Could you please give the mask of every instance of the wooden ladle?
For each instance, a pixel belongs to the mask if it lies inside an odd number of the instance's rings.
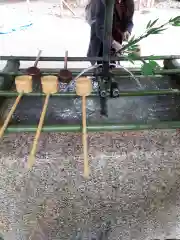
[[[34,64],[33,66],[28,68],[27,70],[27,74],[31,76],[40,76],[40,70],[37,66],[42,53],[42,50],[39,50],[39,51]]]
[[[44,121],[48,106],[49,99],[51,94],[53,94],[57,92],[58,90],[58,80],[57,76],[53,76],[52,75],[48,76],[45,76],[41,78],[42,89],[46,96],[42,111],[38,126],[35,137],[33,143],[32,149],[30,153],[30,155],[28,159],[28,169],[31,169],[35,161],[36,149],[37,149],[38,141],[40,137],[41,132],[43,127]]]
[[[2,126],[0,130],[0,138],[2,138],[7,127],[12,117],[12,116],[16,109],[24,93],[28,93],[32,92],[32,77],[28,75],[23,75],[15,78],[15,83],[17,92],[19,93],[18,96],[15,101]]]
[[[59,78],[59,82],[65,83],[68,84],[72,79],[72,74],[67,68],[68,55],[68,51],[65,52],[64,65],[64,69],[61,69],[58,76]]]
[[[88,157],[88,153],[87,136],[86,118],[86,97],[89,96],[92,91],[92,84],[91,80],[86,77],[80,77],[80,78],[76,80],[76,93],[77,95],[82,97],[82,133],[83,150],[84,154],[84,177],[87,178],[89,177],[89,170]]]

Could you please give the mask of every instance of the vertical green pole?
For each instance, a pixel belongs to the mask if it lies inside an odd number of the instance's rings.
[[[111,44],[112,36],[112,30],[113,18],[114,6],[115,0],[104,0],[105,2],[105,11],[104,28],[104,33],[103,50],[103,61],[109,63],[110,55]]]

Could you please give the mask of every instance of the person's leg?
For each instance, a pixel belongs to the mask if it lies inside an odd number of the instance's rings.
[[[103,57],[103,43],[101,43],[100,50],[98,56],[99,57]],[[115,51],[116,53],[115,49],[111,48],[110,56],[111,54],[111,56],[115,56]],[[97,64],[102,64],[102,61],[97,61]],[[114,61],[109,62],[112,64],[116,64],[116,62]],[[111,67],[114,68],[114,66]]]
[[[103,43],[101,43],[99,52],[98,57],[102,57],[103,55]],[[97,61],[97,64],[102,64],[102,61]]]
[[[116,56],[116,50],[113,48],[111,48],[111,56]],[[116,64],[116,62],[114,61],[109,62],[112,64]],[[111,68],[115,68],[115,65],[112,65]]]
[[[98,56],[99,57],[103,57],[103,43],[101,43],[100,50]],[[110,55],[112,56],[116,56],[116,50],[113,48],[111,48]],[[110,69],[115,68],[116,61],[115,63],[115,61],[111,61],[110,64],[114,64],[110,67],[112,68]],[[102,64],[102,61],[97,61],[97,64]]]

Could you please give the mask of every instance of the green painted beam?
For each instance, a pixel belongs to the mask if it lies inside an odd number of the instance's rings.
[[[139,96],[151,96],[168,95],[180,95],[180,90],[176,89],[172,89],[174,90],[161,90],[143,91],[136,91],[120,92],[120,97],[124,97]],[[78,97],[75,92],[67,92],[63,93],[64,92],[60,93],[52,94],[51,97]],[[9,97],[14,97],[18,96],[18,94],[17,92],[7,91],[0,91],[0,96]],[[32,97],[36,97],[45,96],[45,94],[40,92],[35,92],[31,93],[25,93],[24,96]],[[87,97],[99,97],[99,95],[97,92],[93,92],[92,94]]]
[[[60,93],[52,94],[51,97],[80,97],[78,96],[77,96],[75,92],[65,92],[63,93],[64,92]],[[15,97],[19,95],[19,93],[10,91],[0,91],[0,96],[9,97]],[[33,92],[31,93],[24,93],[23,97],[24,96],[31,97],[38,97],[47,96],[44,93],[40,92]],[[99,95],[97,93],[94,92],[89,96],[86,97],[98,97]]]
[[[145,124],[141,123],[123,124],[117,124],[113,123],[105,124],[89,124],[87,127],[88,132],[101,132],[112,131],[116,132],[123,131],[135,131],[142,130],[163,129],[176,129],[180,128],[180,121],[169,121],[171,122],[165,121],[167,122],[154,122]],[[44,132],[81,132],[82,130],[82,126],[80,125],[53,125],[49,126],[44,126],[42,130]],[[37,128],[37,126],[33,125],[30,126],[26,125],[12,125],[14,126],[10,126],[6,129],[6,133],[13,133],[32,132],[36,132]]]
[[[180,74],[180,68],[178,69],[164,69],[157,71],[155,71],[154,75],[151,76],[158,75],[165,75]],[[22,68],[21,72],[17,73],[18,72],[4,72],[0,71],[0,76],[20,76],[25,74],[27,70],[23,69]],[[126,76],[130,74],[122,68],[117,68],[113,70],[112,69],[112,73],[116,75],[123,76],[125,75]],[[50,75],[54,75],[58,76],[59,72],[59,70],[57,69],[44,69],[47,70],[46,72],[42,71],[41,74],[43,76]],[[127,68],[133,75],[137,75],[144,76],[141,74],[141,70],[138,68]],[[78,70],[72,69],[68,69],[72,72],[73,76],[77,76],[79,73],[83,71],[83,69],[76,69]],[[91,70],[83,74],[83,76],[90,76],[94,74],[95,73]]]
[[[155,56],[143,56],[135,58],[137,61],[142,59],[145,60],[157,60],[174,59],[180,59],[180,55],[161,55],[157,56],[153,55]],[[0,60],[11,60],[28,61],[34,61],[36,60],[36,56],[2,56],[1,55]],[[102,61],[102,57],[68,57],[68,61],[82,61],[86,62],[97,61]],[[64,63],[64,57],[47,57],[43,56],[45,57],[41,57],[39,61],[63,61]],[[123,56],[119,56],[121,57],[111,57],[110,59],[113,61],[127,61],[127,57]]]

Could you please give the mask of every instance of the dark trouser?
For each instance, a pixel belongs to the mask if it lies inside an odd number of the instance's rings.
[[[103,43],[101,43],[100,50],[98,56],[99,57],[103,57]],[[111,55],[114,56],[115,54],[115,50],[113,49],[111,49]],[[102,61],[97,61],[97,64],[102,64]],[[115,64],[116,62],[115,61],[111,61],[110,63]],[[113,65],[112,67],[114,67]]]

